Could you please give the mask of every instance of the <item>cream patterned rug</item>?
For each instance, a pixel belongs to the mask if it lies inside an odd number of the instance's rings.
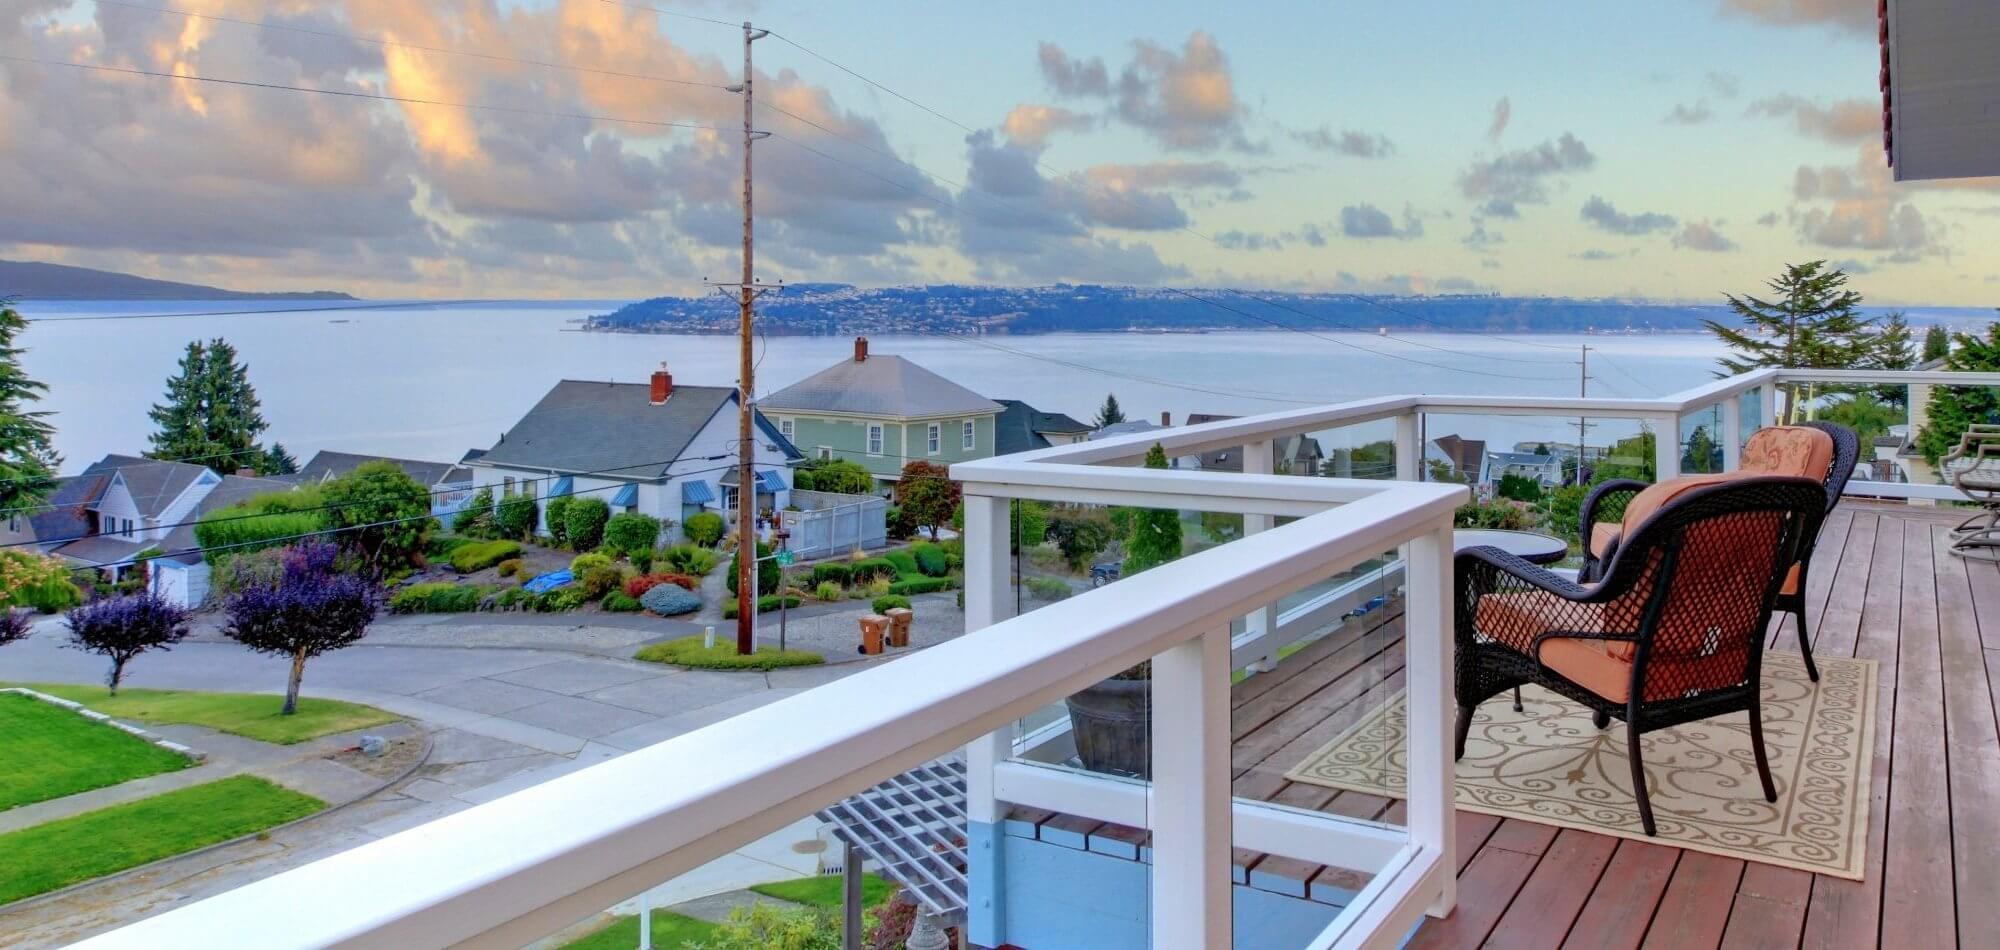
[[[1700,851],[1860,881],[1868,825],[1877,697],[1877,664],[1869,659],[1817,658],[1823,680],[1814,687],[1796,653],[1766,653],[1763,683],[1764,730],[1779,798],[1775,804],[1764,801],[1749,740],[1747,716],[1739,713],[1651,732],[1641,742],[1659,835],[1649,840],[1643,833],[1632,792],[1623,723],[1598,732],[1587,709],[1538,687],[1523,688],[1525,712],[1514,713],[1509,692],[1481,703],[1469,734],[1466,755],[1457,765],[1456,806],[1470,811],[1668,844]],[[1399,798],[1404,797],[1404,698],[1398,696],[1285,775],[1292,781]]]

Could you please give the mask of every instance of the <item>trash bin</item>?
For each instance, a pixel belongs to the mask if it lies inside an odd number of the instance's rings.
[[[860,653],[868,655],[880,654],[883,650],[885,636],[891,620],[883,615],[870,613],[859,618],[859,622],[862,642],[858,649]]]
[[[891,624],[889,637],[890,647],[909,647],[913,616],[913,611],[909,608],[900,607],[888,609],[885,613]]]

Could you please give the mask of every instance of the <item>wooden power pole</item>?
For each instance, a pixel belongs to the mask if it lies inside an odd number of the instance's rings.
[[[743,22],[744,43],[744,67],[740,90],[743,101],[743,249],[741,282],[739,286],[740,317],[739,420],[737,498],[738,535],[737,544],[737,648],[740,655],[753,654],[756,611],[758,599],[758,564],[755,526],[757,497],[754,466],[756,450],[753,346],[754,302],[759,289],[755,286],[752,199],[752,143],[767,134],[752,130],[753,87],[752,44],[767,35],[768,31],[754,29],[749,21]]]

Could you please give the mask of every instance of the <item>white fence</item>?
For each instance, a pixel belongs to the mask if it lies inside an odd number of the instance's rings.
[[[802,558],[817,558],[844,554],[857,549],[870,550],[886,546],[886,513],[889,502],[878,496],[795,490],[791,493],[791,502],[803,510],[779,512],[781,524],[788,533],[787,548]]]

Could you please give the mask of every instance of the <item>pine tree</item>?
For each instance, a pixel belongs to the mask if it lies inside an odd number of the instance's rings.
[[[259,411],[261,405],[249,380],[246,366],[237,361],[235,348],[219,337],[205,344],[191,341],[178,366],[179,372],[167,380],[166,401],[153,407],[148,414],[157,427],[148,456],[153,458],[199,460],[218,473],[228,473],[242,467],[256,467],[260,461],[251,454],[263,452],[256,439],[268,426]]]
[[[23,350],[16,342],[17,335],[26,329],[27,321],[0,300],[0,510],[26,508],[43,503],[55,486],[54,476],[61,460],[52,447],[53,428],[45,419],[50,413],[28,409],[47,390],[47,385],[28,376],[19,365]]]
[[[1909,370],[1918,364],[1917,352],[1913,340],[1914,334],[1903,312],[1898,310],[1885,315],[1881,330],[1875,337],[1875,351],[1872,361],[1873,367],[1888,370]],[[1874,389],[1875,399],[1890,405],[1900,407],[1907,404],[1908,388],[1904,385],[1887,385]]]
[[[295,457],[288,453],[281,443],[274,442],[262,455],[256,468],[260,475],[289,475],[298,473],[298,463]]]
[[[1096,417],[1095,424],[1100,429],[1110,425],[1125,422],[1126,418],[1114,394],[1108,394]]]
[[[1938,386],[1933,388],[1926,412],[1926,421],[1916,440],[1916,447],[1928,462],[1935,465],[1940,457],[1956,447],[1970,423],[2000,423],[2000,391],[1991,387],[1969,386]],[[1944,364],[1945,369],[1955,371],[2000,371],[2000,322],[1990,324],[1984,338],[1956,333],[1953,347]]]
[[[1941,325],[1934,324],[1927,329],[1924,339],[1921,358],[1921,362],[1925,363],[1944,358],[1950,354],[1950,333]]]
[[[1130,520],[1130,533],[1126,541],[1126,557],[1122,573],[1129,576],[1181,557],[1183,541],[1182,526],[1179,513],[1172,509],[1143,509],[1135,512]],[[1145,468],[1168,469],[1170,465],[1162,445],[1156,443],[1146,454]]]
[[[1849,277],[1840,269],[1826,269],[1824,260],[1786,266],[1785,273],[1766,283],[1777,296],[1771,301],[1752,296],[1725,295],[1741,321],[1740,328],[1712,320],[1705,321],[1707,328],[1735,352],[1719,360],[1727,376],[1764,368],[1849,368],[1868,364],[1876,348],[1871,319],[1860,315],[1861,294],[1844,288]],[[1780,416],[1788,422],[1802,419],[1806,405],[1816,394],[1811,384],[1787,384],[1792,391]]]

